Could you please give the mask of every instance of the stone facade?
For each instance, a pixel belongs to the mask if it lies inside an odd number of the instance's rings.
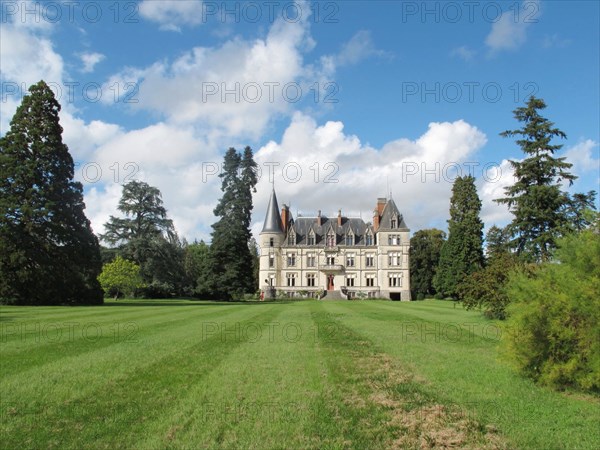
[[[395,300],[410,300],[409,251],[410,241],[409,230],[393,199],[379,198],[373,213],[373,221],[366,223],[361,219],[344,217],[339,210],[337,217],[329,218],[318,213],[317,217],[299,217],[294,220],[287,206],[283,205],[280,213],[275,191],[272,191],[262,231],[259,238],[260,254],[260,265],[259,284],[264,297],[282,296],[293,297],[308,296],[318,298],[389,298]]]

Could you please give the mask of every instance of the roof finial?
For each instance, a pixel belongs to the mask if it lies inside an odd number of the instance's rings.
[[[386,176],[387,184],[387,193],[390,193],[389,180],[389,175]]]

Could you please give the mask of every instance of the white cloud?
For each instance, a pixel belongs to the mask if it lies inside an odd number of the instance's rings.
[[[90,73],[94,71],[95,66],[106,58],[105,55],[95,52],[91,53],[83,53],[79,55],[81,60],[83,64],[83,68],[80,70],[84,73]]]
[[[540,10],[540,2],[535,0],[525,1],[517,8],[513,7],[503,13],[497,21],[493,23],[492,28],[485,40],[485,43],[492,53],[505,50],[515,50],[522,46],[526,41],[527,37],[527,29],[530,24],[538,21]]]
[[[12,81],[27,87],[43,79],[47,82],[62,83],[64,72],[64,65],[62,57],[54,51],[52,42],[46,37],[39,35],[32,30],[20,25],[3,24],[2,35],[0,42],[0,52],[2,56],[2,75],[3,79]]]
[[[466,46],[461,46],[453,49],[450,54],[451,56],[455,56],[459,57],[465,61],[471,61],[475,55],[476,51],[470,49]]]
[[[600,158],[598,158],[599,154],[597,149],[594,153],[594,149],[599,147],[599,143],[589,139],[582,141],[565,151],[566,162],[573,164],[573,172],[578,175],[591,171],[599,172],[600,164]],[[593,157],[595,153],[596,158]]]
[[[204,19],[203,12],[203,2],[200,0],[143,0],[139,5],[139,11],[141,16],[149,20],[160,24],[160,29],[170,31],[180,31],[182,26],[193,26],[202,23]]]
[[[306,97],[310,83],[306,78],[306,69],[303,64],[303,52],[314,45],[310,37],[307,19],[303,17],[303,21],[292,23],[279,19],[274,22],[266,38],[251,41],[235,38],[215,47],[196,47],[179,56],[173,62],[159,61],[145,68],[128,67],[105,82],[105,89],[116,82],[123,86],[127,83],[134,82],[139,84],[138,102],[130,107],[159,113],[168,123],[191,124],[203,128],[216,139],[218,136],[259,138],[273,117],[289,113],[295,105],[289,100],[297,94],[296,87],[300,87]],[[291,90],[284,92],[285,85],[292,86]]]
[[[338,67],[350,66],[355,65],[370,57],[379,57],[390,58],[394,56],[390,53],[376,48],[370,32],[366,30],[360,30],[347,42],[343,45],[341,49],[337,54],[325,55],[320,58],[320,66],[314,70],[317,72],[321,72],[322,76],[326,78],[332,76]]]
[[[326,214],[336,214],[341,207],[344,214],[370,220],[377,197],[387,196],[389,187],[398,206],[404,214],[409,227],[414,231],[431,226],[444,227],[447,219],[452,183],[455,177],[453,169],[457,168],[465,175],[469,169],[466,164],[486,142],[486,136],[475,127],[461,120],[451,123],[431,123],[428,129],[417,140],[399,139],[388,143],[378,150],[362,143],[358,137],[345,134],[343,123],[331,121],[319,126],[312,117],[296,112],[280,143],[270,141],[257,152],[256,159],[263,172],[255,199],[256,206],[253,221],[253,233],[260,233],[269,194],[271,190],[267,168],[275,163],[275,186],[280,204],[290,202],[293,214],[314,215],[319,208]]]
[[[508,160],[503,160],[500,164],[496,164],[487,171],[477,182],[479,195],[482,202],[482,206],[481,217],[485,224],[488,230],[493,224],[502,227],[512,220],[513,217],[507,206],[498,204],[494,200],[506,197],[505,188],[515,183],[514,172],[513,168]]]

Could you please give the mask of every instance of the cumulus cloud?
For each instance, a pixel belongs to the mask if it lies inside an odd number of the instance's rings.
[[[118,83],[123,86],[127,83],[135,83],[139,85],[138,103],[132,104],[132,108],[150,111],[160,114],[167,122],[181,124],[198,124],[214,135],[223,135],[232,138],[244,136],[256,139],[262,134],[272,118],[291,111],[295,102],[291,101],[300,92],[307,96],[310,82],[305,79],[305,68],[303,62],[303,51],[313,45],[305,20],[294,23],[281,19],[275,20],[265,39],[247,40],[233,38],[218,46],[212,47],[196,47],[181,55],[173,61],[158,61],[145,68],[129,67],[111,77],[104,87]]]
[[[485,43],[491,52],[516,50],[526,42],[527,36],[527,29],[531,23],[536,23],[539,17],[540,9],[540,3],[537,1],[525,1],[517,8],[512,8],[504,12],[498,20],[493,23],[491,30],[485,39]]]
[[[351,216],[361,216],[366,220],[371,220],[377,197],[389,196],[389,190],[413,230],[432,226],[445,227],[452,183],[457,175],[464,175],[472,171],[481,173],[482,168],[467,164],[487,140],[485,135],[475,127],[461,120],[455,122],[432,123],[417,140],[400,139],[387,143],[380,150],[364,144],[357,136],[344,134],[343,122],[331,121],[319,126],[314,119],[306,114],[296,113],[280,142],[270,141],[257,152],[256,159],[262,171],[255,200],[256,212],[253,223],[253,233],[259,233],[271,188],[272,174],[280,203],[290,203],[293,214],[314,215],[319,208],[327,215],[337,214],[338,209]]]
[[[589,139],[582,141],[566,150],[565,155],[567,162],[573,164],[573,173],[580,175],[592,171],[598,172],[600,165],[600,158],[598,158],[598,150],[593,150],[599,147],[599,143]]]
[[[79,55],[80,58],[83,64],[81,71],[84,73],[90,73],[94,71],[95,66],[106,58],[103,54],[95,52],[91,53],[83,53]]]
[[[181,26],[193,26],[202,23],[203,19],[203,2],[200,0],[143,0],[139,5],[139,12],[141,16],[149,20],[160,24],[160,29],[170,31],[181,31]]]

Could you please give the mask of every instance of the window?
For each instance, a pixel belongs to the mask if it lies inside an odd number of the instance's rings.
[[[326,243],[326,244],[328,247],[332,247],[336,245],[336,238],[334,233],[331,232],[327,234]]]
[[[290,287],[295,287],[296,285],[296,273],[286,274],[287,282],[287,286]]]
[[[401,287],[402,285],[402,274],[400,273],[391,273],[388,275],[389,287]]]
[[[388,235],[388,245],[400,245],[401,242],[400,237],[399,235]]]
[[[309,273],[308,275],[307,273],[307,286],[310,287],[315,287],[316,283],[316,278],[315,274],[313,274]]]
[[[292,231],[291,231],[288,237],[288,241],[289,245],[296,245],[296,234]]]
[[[365,245],[369,246],[373,245],[373,237],[370,233],[366,235],[365,240]]]
[[[355,265],[355,255],[354,253],[350,253],[346,255],[346,266],[350,267],[354,267]]]
[[[328,266],[335,265],[335,257],[329,256],[327,258],[327,264]]]
[[[354,245],[354,237],[351,233],[347,234],[345,240],[345,244],[346,246],[350,246]]]
[[[269,255],[269,268],[273,268],[274,266],[274,259],[275,259],[273,254]]]
[[[367,254],[366,257],[366,267],[374,267],[374,255],[372,254]]]
[[[308,254],[307,255],[307,267],[315,267],[316,265],[316,259],[314,253],[310,253]]]
[[[296,254],[294,253],[289,253],[287,257],[287,263],[288,267],[294,267],[296,264]]]
[[[400,266],[401,264],[401,253],[399,252],[392,252],[388,253],[388,265],[391,266]]]
[[[373,274],[367,274],[365,279],[367,288],[368,287],[374,287],[375,283],[375,275]]]
[[[351,274],[346,276],[346,286],[349,287],[354,287],[355,285],[355,275],[353,274]]]
[[[396,229],[397,220],[397,216],[393,216],[391,220],[391,224],[390,228],[394,229],[395,227]]]
[[[269,246],[272,247],[274,246],[274,238],[270,238],[269,241]]]
[[[312,233],[308,236],[307,241],[307,245],[315,245],[315,237],[314,233]]]

